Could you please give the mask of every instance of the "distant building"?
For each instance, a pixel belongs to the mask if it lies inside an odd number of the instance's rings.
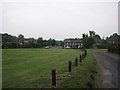
[[[95,38],[95,44],[100,44],[102,41],[102,39]]]
[[[17,40],[16,43],[20,43],[18,44],[23,45],[24,40]]]
[[[69,39],[65,39],[64,42],[64,48],[82,48],[83,47],[82,40],[83,39],[77,38],[71,38]]]
[[[109,43],[113,43],[120,42],[120,36],[114,35],[106,39]]]
[[[38,41],[33,38],[25,38],[24,41],[24,43],[38,43],[36,42]]]
[[[33,38],[25,38],[22,40],[18,40],[17,43],[22,44],[20,45],[32,43],[36,44],[37,42],[37,40]]]

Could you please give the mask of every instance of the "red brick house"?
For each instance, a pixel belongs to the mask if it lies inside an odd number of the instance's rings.
[[[64,48],[68,47],[73,48],[71,47],[82,48],[83,47],[82,40],[83,39],[77,38],[72,38],[68,39],[65,39],[64,42]]]
[[[116,43],[120,42],[120,36],[114,35],[109,38],[107,38],[107,41],[110,43]]]

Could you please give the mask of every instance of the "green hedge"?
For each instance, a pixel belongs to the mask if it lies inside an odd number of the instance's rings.
[[[3,49],[6,48],[40,48],[45,46],[45,44],[41,44],[37,43],[37,44],[30,43],[21,45],[18,43],[6,42],[7,43],[2,43],[2,47]]]
[[[94,46],[100,49],[107,49],[108,45],[107,47],[107,44],[97,44]]]
[[[120,43],[109,43],[108,48],[108,52],[110,52],[120,54]]]

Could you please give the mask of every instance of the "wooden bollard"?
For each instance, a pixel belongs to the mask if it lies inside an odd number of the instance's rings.
[[[84,55],[82,53],[82,60],[84,60]]]
[[[84,59],[86,56],[84,52],[84,54]]]
[[[86,51],[84,54],[86,58]]]
[[[75,58],[75,66],[78,66],[78,58]]]
[[[55,86],[56,86],[56,70],[54,68],[52,71],[52,85]]]
[[[85,50],[85,57],[87,54],[87,50]]]
[[[80,56],[80,63],[82,61],[81,54]]]
[[[83,53],[81,56],[81,60],[83,60]]]
[[[73,62],[69,61],[69,64],[68,69],[70,73],[72,69],[72,63]]]

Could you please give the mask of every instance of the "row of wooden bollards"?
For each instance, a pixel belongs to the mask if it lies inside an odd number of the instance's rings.
[[[56,69],[52,69],[52,86],[56,86]],[[81,61],[85,59],[83,58],[85,58],[87,54],[87,50],[84,50],[84,54],[80,55],[79,60],[79,62],[83,62]],[[72,70],[72,61],[69,61],[68,65],[69,63],[68,67],[68,71],[71,72]],[[78,58],[75,58],[75,65],[77,68],[78,64]]]

